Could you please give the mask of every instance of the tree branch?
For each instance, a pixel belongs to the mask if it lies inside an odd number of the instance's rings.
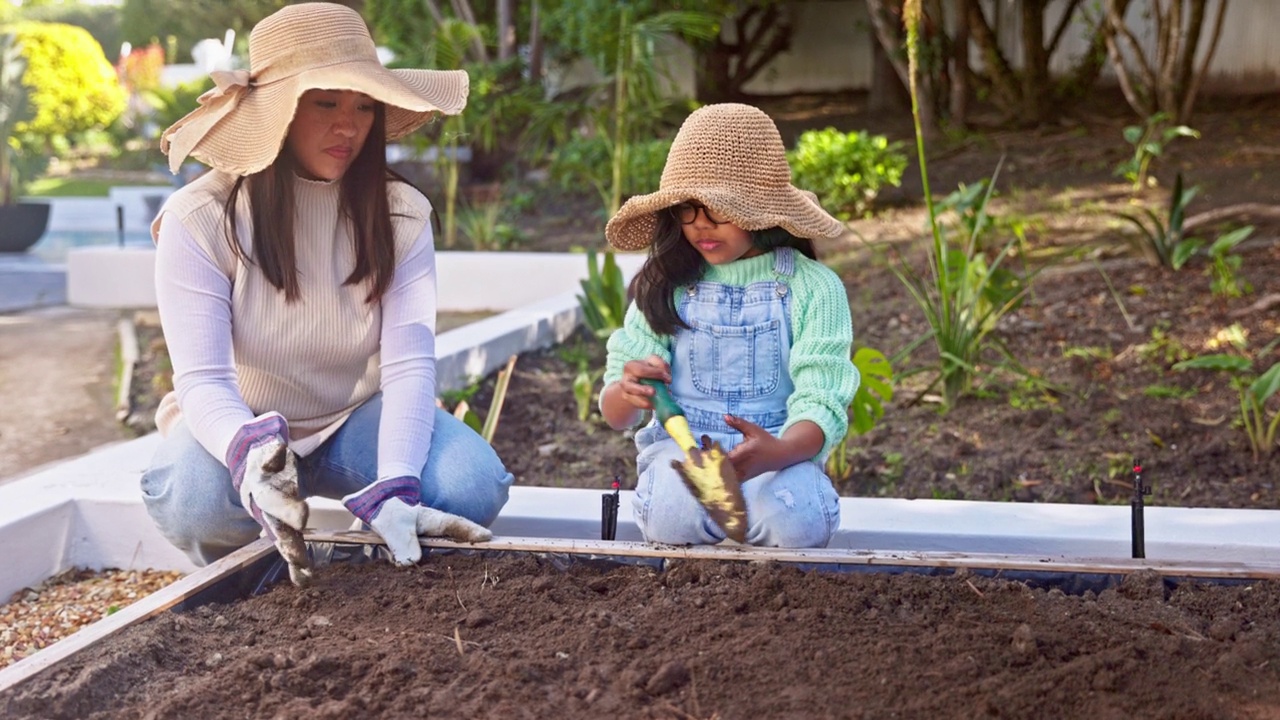
[[[1187,122],[1191,115],[1191,111],[1202,80],[1206,74],[1212,58],[1216,51],[1223,27],[1226,8],[1229,0],[1221,0],[1215,22],[1210,44],[1199,69],[1193,76],[1190,84],[1183,96],[1178,115],[1179,122]]]
[[[1101,17],[1096,20],[1083,7],[1080,11],[1085,20],[1093,25],[1093,35],[1088,49],[1076,65],[1068,74],[1069,80],[1059,84],[1058,91],[1060,96],[1077,93],[1081,93],[1094,84],[1103,67],[1108,56],[1105,33],[1106,21],[1105,17]],[[1127,10],[1129,0],[1118,0],[1119,11],[1122,16]]]
[[[885,0],[865,0],[875,33],[891,64],[903,85],[909,87],[910,83],[909,71],[905,63],[895,51],[903,45],[903,39],[896,33],[886,17]]]
[[[1114,19],[1118,12],[1116,6],[1117,0],[1106,0],[1104,11],[1107,15],[1100,20],[1100,26],[1109,57],[1116,74],[1117,80],[1123,94],[1134,111],[1144,118],[1153,113],[1136,91],[1128,67],[1124,64],[1123,59],[1116,37],[1119,30],[1123,25],[1122,19],[1118,28]]]
[[[1047,48],[1047,54],[1051,57],[1056,50],[1074,14],[1080,3],[1080,0],[1070,0],[1057,26],[1053,32]]]
[[[1207,4],[1206,0],[1192,0],[1192,4],[1190,20],[1186,33],[1186,48],[1179,58],[1179,66],[1175,80],[1179,97],[1183,97],[1183,93],[1189,86],[1192,73],[1194,69],[1194,61],[1203,27]]]
[[[423,0],[423,4],[437,27],[443,23],[443,16],[435,0]]]
[[[742,54],[739,59],[737,71],[734,75],[734,86],[740,88],[753,78],[779,54],[789,49],[792,35],[792,27],[789,21],[776,22],[778,13],[772,6],[758,24],[759,33],[751,38],[751,42],[744,45]],[[753,54],[752,49],[759,47],[758,43],[764,32],[773,32],[768,44]]]
[[[1016,109],[1020,96],[1017,78],[1000,49],[997,37],[988,22],[978,0],[967,0],[966,4],[971,36],[980,49],[990,81],[998,96],[1003,98],[1007,107]]]
[[[455,12],[461,20],[473,26],[478,26],[475,17],[468,0],[451,0],[451,4]],[[489,62],[488,54],[483,41],[480,37],[474,37],[472,43],[472,49],[478,61],[485,64]]]

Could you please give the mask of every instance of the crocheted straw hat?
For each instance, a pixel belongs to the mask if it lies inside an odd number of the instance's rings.
[[[839,237],[848,228],[821,208],[815,194],[794,188],[782,141],[773,120],[760,109],[739,103],[710,104],[692,113],[682,125],[670,149],[657,192],[628,199],[606,226],[606,239],[617,250],[640,250],[651,244],[657,222],[656,213],[682,202],[695,199],[746,231],[781,227],[798,237],[811,239]]]
[[[309,89],[350,90],[363,92],[386,106],[386,134],[388,141],[404,136],[427,122],[434,113],[459,114],[465,106],[470,85],[465,71],[388,70],[381,64],[367,26],[356,11],[335,3],[316,2],[287,6],[260,21],[252,30],[249,44],[250,70],[212,72],[216,87],[200,97],[200,106],[162,133],[161,150],[168,154],[170,170],[176,173],[188,154],[224,172],[239,175],[256,173],[272,163],[280,151],[300,96]]]

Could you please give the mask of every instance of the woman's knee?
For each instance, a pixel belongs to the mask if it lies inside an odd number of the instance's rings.
[[[185,552],[197,563],[202,565],[253,540],[257,534],[258,526],[234,500],[229,473],[221,463],[214,459],[180,427],[162,443],[151,464],[142,474],[140,488],[144,504],[158,529],[172,544]]]
[[[493,521],[509,498],[509,488],[515,480],[492,446],[473,430],[449,414],[438,410],[431,450],[423,475],[424,503],[457,514],[487,525]]]

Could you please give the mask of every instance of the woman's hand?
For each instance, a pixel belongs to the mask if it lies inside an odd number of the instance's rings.
[[[618,384],[621,398],[633,407],[640,410],[652,410],[655,389],[641,382],[642,379],[653,379],[665,383],[671,383],[670,368],[664,360],[655,354],[644,359],[629,361],[623,367],[623,375]]]
[[[788,429],[780,439],[762,427],[739,417],[725,414],[724,418],[728,425],[743,435],[743,441],[727,453],[727,458],[732,464],[740,480],[744,482],[763,473],[780,470],[802,461],[811,459],[822,449],[825,435],[815,423],[808,421],[800,421]]]

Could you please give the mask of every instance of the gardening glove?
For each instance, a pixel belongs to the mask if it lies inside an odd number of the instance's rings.
[[[492,533],[486,528],[460,516],[433,509],[422,504],[419,480],[415,477],[406,476],[375,482],[362,490],[343,497],[343,503],[352,514],[370,526],[385,542],[397,566],[415,565],[421,558],[422,551],[419,535],[441,536],[464,542],[483,542],[492,538]]]
[[[295,585],[302,586],[311,580],[311,565],[302,534],[308,520],[309,508],[300,495],[295,455],[287,448],[288,430],[283,417],[276,413],[269,413],[243,426],[237,433],[228,450],[227,464],[243,507],[262,527],[288,564],[290,579]]]

